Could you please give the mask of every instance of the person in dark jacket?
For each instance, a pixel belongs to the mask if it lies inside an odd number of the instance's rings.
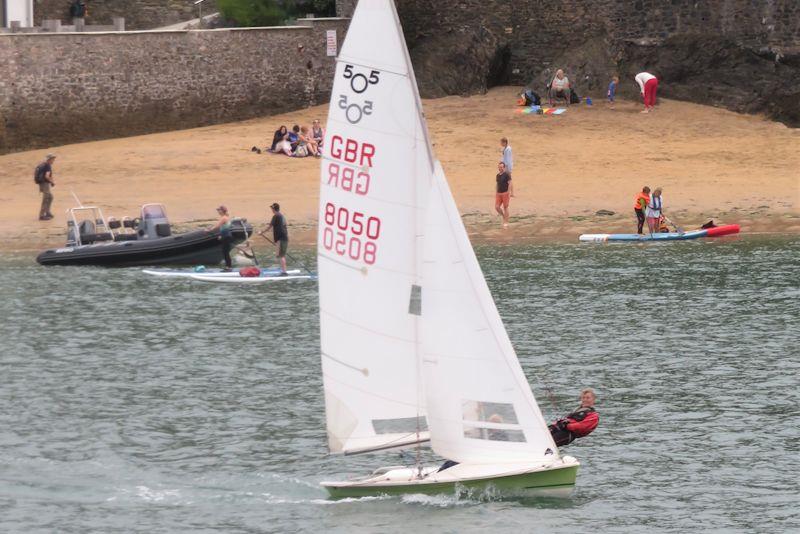
[[[275,152],[278,144],[280,142],[287,136],[288,132],[286,126],[282,125],[279,129],[275,131],[270,149],[271,152]]]
[[[37,185],[42,196],[42,200],[39,213],[39,220],[46,221],[54,218],[51,212],[53,197],[51,190],[55,185],[52,166],[55,162],[56,156],[52,154],[48,154],[45,160],[36,167],[34,173],[34,180]]]
[[[552,424],[548,426],[552,436],[557,446],[561,447],[569,444],[577,438],[586,436],[592,432],[597,426],[599,422],[599,415],[594,407],[596,396],[594,392],[591,388],[587,388],[581,391],[581,404],[576,410]]]

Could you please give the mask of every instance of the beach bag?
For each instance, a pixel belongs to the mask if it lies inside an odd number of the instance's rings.
[[[239,275],[242,277],[258,277],[262,274],[260,268],[253,266],[249,266],[239,270]]]
[[[47,163],[41,163],[35,168],[34,175],[34,182],[37,184],[42,184],[46,181],[44,176],[45,172],[44,168]]]
[[[580,103],[580,98],[575,91],[573,87],[570,92],[570,104],[576,104]]]
[[[307,146],[303,145],[297,147],[295,154],[296,157],[304,157],[308,156],[308,150]]]
[[[534,105],[541,105],[541,101],[540,96],[531,89],[527,89],[520,97],[519,102],[518,100],[519,105],[529,106]]]

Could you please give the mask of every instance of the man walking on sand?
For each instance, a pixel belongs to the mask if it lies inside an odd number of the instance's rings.
[[[44,162],[40,163],[35,169],[34,176],[34,180],[37,185],[42,196],[42,200],[39,213],[39,220],[45,221],[53,219],[51,208],[53,197],[50,187],[54,187],[53,171],[52,166],[56,158],[54,154],[48,154]]]
[[[509,144],[507,138],[503,137],[500,141],[501,147],[501,161],[505,164],[506,172],[511,176],[513,173],[513,158],[512,149]]]
[[[513,185],[511,175],[507,172],[505,162],[498,162],[498,173],[496,176],[496,188],[495,209],[498,214],[502,216],[503,220],[503,228],[508,228],[509,216],[509,209],[510,197],[514,197],[513,190]]]

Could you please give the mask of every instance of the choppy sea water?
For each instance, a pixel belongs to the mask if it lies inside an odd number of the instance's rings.
[[[555,244],[477,248],[481,264],[538,401],[549,418],[574,408],[579,388],[592,385],[599,393],[600,428],[565,450],[582,461],[576,489],[569,499],[482,500],[473,498],[411,496],[330,501],[317,482],[399,462],[396,452],[345,458],[326,456],[319,358],[316,286],[312,281],[247,287],[148,278],[137,269],[40,268],[27,256],[5,256],[0,263],[0,532],[496,532],[787,531],[799,529],[800,347],[800,241],[796,238],[737,238],[642,245]],[[312,250],[295,251],[299,259],[312,261]],[[547,398],[545,387],[555,393],[556,409]]]

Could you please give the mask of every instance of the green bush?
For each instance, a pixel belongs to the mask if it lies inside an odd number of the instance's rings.
[[[238,25],[247,27],[262,26],[274,26],[281,25],[287,17],[287,12],[280,6],[276,0],[217,0],[217,5],[221,13],[225,19],[235,21]]]
[[[311,14],[318,16],[335,16],[335,0],[217,0],[218,8],[225,19],[233,21],[240,26],[250,27],[257,26],[274,26],[283,24],[289,19]]]

